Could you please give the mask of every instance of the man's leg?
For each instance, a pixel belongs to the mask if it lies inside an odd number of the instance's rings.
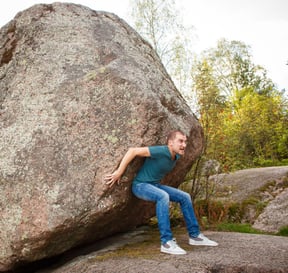
[[[165,191],[169,194],[170,198],[170,200],[176,202],[180,203],[181,208],[186,224],[189,235],[189,244],[191,245],[204,246],[216,246],[219,244],[218,243],[209,239],[201,233],[199,227],[198,222],[195,216],[191,198],[189,194],[185,192],[175,188],[170,187],[165,185],[161,185],[161,189]]]
[[[197,219],[195,215],[194,210],[192,203],[191,196],[187,193],[178,189],[168,186],[164,185],[158,186],[169,195],[171,201],[179,203],[184,217],[188,233],[190,237],[197,237],[200,233],[199,225]]]
[[[132,186],[132,191],[136,197],[148,201],[156,202],[156,214],[158,222],[158,227],[159,227],[161,243],[164,244],[173,239],[173,237],[170,225],[169,206],[169,196],[167,193],[156,186],[146,183],[139,183]]]

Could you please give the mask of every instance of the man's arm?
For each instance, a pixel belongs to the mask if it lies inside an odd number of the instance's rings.
[[[148,157],[150,156],[150,152],[148,147],[138,147],[136,148],[129,148],[128,150],[122,159],[117,169],[111,174],[109,174],[105,176],[106,184],[110,186],[111,187],[117,182],[119,183],[122,176],[130,162],[137,156],[144,157]]]

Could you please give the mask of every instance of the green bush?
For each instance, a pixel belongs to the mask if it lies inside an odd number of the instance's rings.
[[[288,236],[288,226],[285,226],[281,228],[277,234],[277,235],[282,236]]]

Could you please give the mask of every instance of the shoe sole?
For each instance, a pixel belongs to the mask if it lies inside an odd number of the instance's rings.
[[[180,253],[170,252],[166,250],[162,250],[161,248],[160,252],[167,254],[176,255],[184,255],[188,253],[186,252],[184,253]]]
[[[190,243],[189,241],[189,245],[196,246],[218,246],[218,244],[211,244],[199,243],[201,242],[197,243],[198,242],[194,243],[196,242]]]

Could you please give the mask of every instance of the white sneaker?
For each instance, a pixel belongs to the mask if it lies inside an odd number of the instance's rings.
[[[190,236],[189,240],[189,244],[191,245],[198,246],[218,246],[218,243],[209,239],[205,236],[203,234],[199,234],[198,237],[192,238]]]
[[[177,245],[177,243],[175,239],[171,240],[167,242],[165,243],[167,244],[161,245],[161,252],[170,254],[181,255],[186,254],[186,251],[181,248]]]

